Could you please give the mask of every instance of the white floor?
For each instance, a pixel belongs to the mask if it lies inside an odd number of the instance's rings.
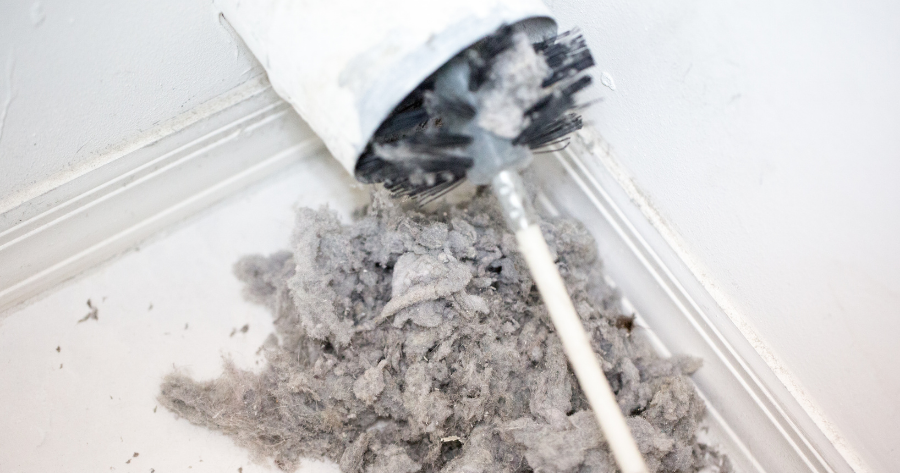
[[[177,366],[200,378],[211,378],[221,373],[222,357],[231,357],[240,366],[250,367],[259,362],[255,353],[272,328],[269,312],[242,299],[241,285],[231,273],[231,266],[240,256],[250,253],[267,253],[287,248],[293,221],[293,205],[318,206],[326,203],[346,216],[365,199],[365,193],[327,156],[319,156],[226,201],[132,251],[1,317],[0,329],[0,471],[7,472],[197,472],[277,472],[273,466],[252,462],[247,453],[222,434],[188,424],[157,404],[155,399],[161,378]],[[337,467],[309,461],[302,472],[337,472]],[[99,309],[98,320],[77,321],[88,313],[87,300]],[[247,333],[232,331],[249,324]]]

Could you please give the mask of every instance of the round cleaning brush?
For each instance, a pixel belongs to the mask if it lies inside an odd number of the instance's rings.
[[[525,168],[532,158],[531,151],[550,146],[563,146],[568,134],[582,127],[581,117],[577,113],[574,95],[591,84],[591,78],[580,73],[593,65],[593,59],[582,37],[571,32],[553,36],[533,43],[519,25],[505,26],[457,55],[413,91],[397,106],[376,131],[356,164],[355,175],[360,181],[382,183],[394,193],[428,201],[444,193],[466,179],[477,185],[489,184],[500,172]]]
[[[568,134],[582,127],[574,96],[592,82],[583,72],[595,63],[582,37],[574,33],[555,34],[555,25],[539,0],[459,0],[447,3],[398,0],[343,0],[294,2],[287,0],[218,0],[227,19],[262,63],[276,91],[292,104],[320,136],[334,156],[362,182],[382,184],[393,193],[427,203],[467,180],[478,185],[491,185],[546,306],[571,365],[622,473],[642,473],[647,469],[533,215],[519,173],[532,160],[532,151],[563,145]]]

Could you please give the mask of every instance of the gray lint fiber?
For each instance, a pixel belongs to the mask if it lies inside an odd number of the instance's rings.
[[[383,193],[376,193],[372,204],[347,226],[330,210],[298,210],[292,251],[243,258],[234,267],[248,298],[271,309],[277,329],[263,347],[268,363],[260,373],[241,370],[226,361],[225,373],[217,380],[197,381],[178,371],[165,377],[158,400],[169,409],[193,423],[225,432],[261,460],[269,457],[284,471],[295,471],[304,457],[333,459],[344,473],[483,472],[611,472],[618,471],[565,357],[537,290],[491,195],[479,195],[461,207],[446,206],[434,212],[406,208]],[[688,377],[701,363],[689,357],[660,358],[622,310],[619,297],[604,281],[593,238],[572,220],[545,218],[541,226],[629,425],[652,472],[731,472],[728,459],[696,438],[705,407]]]

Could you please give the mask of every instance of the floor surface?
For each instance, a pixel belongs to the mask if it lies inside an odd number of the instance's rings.
[[[11,312],[0,319],[0,427],[0,471],[19,472],[236,472],[241,468],[244,473],[278,471],[273,465],[254,462],[226,436],[178,419],[155,401],[161,377],[177,368],[203,379],[220,375],[223,357],[231,357],[239,366],[252,367],[261,363],[256,351],[272,330],[269,311],[242,299],[240,282],[232,275],[231,265],[245,253],[267,253],[287,248],[293,224],[293,207],[328,205],[347,217],[367,196],[328,156],[318,156],[215,206],[120,257]],[[336,466],[309,461],[299,472],[338,472]],[[78,321],[91,312],[88,303],[97,308],[97,319]]]

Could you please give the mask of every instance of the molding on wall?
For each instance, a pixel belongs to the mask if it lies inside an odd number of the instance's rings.
[[[703,359],[705,366],[691,377],[710,406],[710,427],[717,439],[724,442],[740,471],[804,471],[821,473],[865,471],[845,449],[808,409],[805,399],[785,384],[783,369],[773,365],[758,351],[766,346],[728,313],[659,226],[659,220],[647,215],[638,187],[626,180],[608,145],[592,130],[585,129],[577,135],[566,149],[535,160],[535,177],[539,179],[551,204],[566,214],[577,216],[596,237],[605,267],[648,330],[664,351],[694,355]]]
[[[290,165],[323,150],[322,143],[290,107],[277,96],[264,78],[255,78],[226,94],[166,123],[143,135],[98,167],[0,214],[0,314],[85,270],[134,247],[145,238]]]

